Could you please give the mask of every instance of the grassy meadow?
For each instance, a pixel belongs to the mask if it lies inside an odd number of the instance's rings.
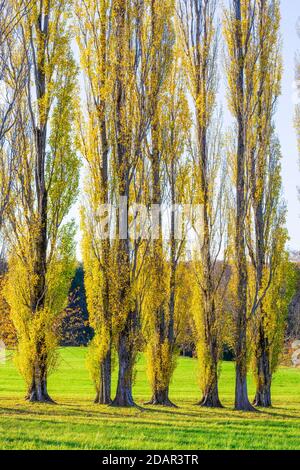
[[[225,408],[221,410],[211,410],[203,409],[195,405],[200,396],[197,380],[197,361],[192,359],[180,357],[171,388],[171,398],[179,407],[175,409],[163,409],[156,407],[144,406],[142,410],[134,409],[117,409],[93,404],[94,390],[85,367],[86,348],[61,348],[60,353],[60,361],[58,369],[49,379],[49,390],[57,405],[31,404],[24,402],[24,384],[15,367],[10,353],[5,364],[0,364],[0,449],[105,449],[114,450],[145,449],[149,450],[162,449],[177,450],[230,449],[300,449],[300,369],[280,368],[274,377],[273,392],[273,409],[253,414],[233,411],[234,387],[234,363],[223,362],[220,380],[220,395]],[[151,396],[147,380],[145,359],[142,355],[138,363],[134,393],[137,404],[141,405]],[[255,391],[250,377],[249,383],[250,395]],[[114,376],[114,388],[116,380],[116,370]]]

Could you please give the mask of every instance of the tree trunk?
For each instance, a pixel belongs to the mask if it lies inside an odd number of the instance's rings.
[[[256,393],[255,398],[253,403],[255,406],[267,408],[272,406],[271,395],[271,391],[272,375],[270,363],[268,341],[265,337],[263,328],[261,325],[260,329],[259,340],[259,346],[255,353],[255,357],[257,380]]]
[[[47,373],[46,358],[45,354],[37,355],[36,361],[32,373],[32,381],[27,393],[25,399],[30,402],[53,403],[54,402],[49,395],[47,389]]]
[[[247,284],[248,280],[247,267],[245,231],[245,227],[247,212],[247,186],[245,178],[246,164],[246,128],[244,103],[245,95],[245,60],[242,42],[242,17],[241,0],[236,0],[234,4],[236,25],[235,28],[235,33],[237,60],[238,68],[236,80],[237,93],[239,97],[239,105],[237,115],[238,136],[236,162],[236,222],[235,247],[237,270],[237,304],[236,361],[236,377],[235,400],[235,409],[246,411],[254,411],[255,410],[249,402],[247,388]]]
[[[45,307],[46,294],[47,288],[46,282],[47,268],[47,248],[48,242],[47,238],[48,222],[48,194],[46,186],[45,175],[47,136],[47,123],[44,96],[45,98],[46,92],[45,63],[46,59],[47,39],[49,24],[49,16],[50,12],[44,12],[42,2],[35,27],[40,38],[37,42],[35,47],[35,53],[38,58],[38,64],[35,79],[35,85],[38,102],[38,119],[34,129],[35,139],[36,158],[35,165],[35,180],[37,203],[37,224],[36,233],[33,234],[34,264],[33,269],[37,281],[33,288],[31,299],[31,305],[32,315],[38,317]],[[32,372],[32,379],[26,399],[32,402],[53,402],[47,391],[47,347],[44,334],[45,325],[42,322],[40,334],[41,337],[36,344],[36,357]]]
[[[101,364],[100,369],[100,386],[95,399],[95,404],[107,405],[111,404],[111,348],[109,348],[105,357]]]
[[[199,405],[203,407],[214,408],[223,408],[223,407],[219,398],[218,383],[218,360],[217,339],[213,337],[213,334],[211,334],[209,351],[211,363],[209,367],[209,373],[206,379],[206,383],[204,387],[204,393]]]
[[[170,401],[169,396],[169,387],[168,387],[163,390],[160,390],[154,391],[153,395],[150,402],[146,403],[149,405],[157,405],[162,406],[173,407],[178,408],[175,404]]]
[[[200,406],[210,408],[223,408],[219,398],[218,385],[218,377],[216,372],[212,378],[211,377],[211,382],[207,387],[204,392],[202,400],[199,403]]]
[[[251,178],[253,187],[252,192],[253,205],[254,209],[256,242],[256,258],[255,262],[256,272],[256,282],[257,292],[260,293],[264,288],[263,275],[266,268],[271,270],[272,266],[268,266],[267,257],[267,248],[266,244],[268,240],[265,236],[270,217],[264,206],[264,200],[267,199],[267,190],[265,176],[267,165],[266,153],[268,152],[268,134],[267,130],[272,127],[272,113],[268,114],[268,109],[264,103],[265,73],[265,61],[262,56],[260,59],[258,100],[257,111],[257,117],[258,127],[257,131],[258,137],[255,147],[256,153],[252,152]],[[272,376],[270,362],[268,339],[265,334],[265,315],[263,303],[259,306],[258,299],[255,299],[256,304],[255,311],[260,317],[255,354],[256,395],[253,404],[260,407],[271,407],[271,388]],[[265,49],[264,44],[264,21],[267,5],[265,1],[261,1],[259,5],[259,11],[260,25],[259,23],[260,51],[263,57]]]
[[[136,406],[133,399],[132,389],[133,383],[133,369],[135,357],[134,354],[134,342],[132,336],[135,313],[131,313],[128,318],[125,326],[119,337],[118,354],[119,363],[118,380],[116,395],[112,403],[112,406],[119,407],[131,407]]]
[[[246,343],[246,334],[245,327],[239,327],[239,334],[237,339],[236,352],[236,373],[235,396],[235,409],[241,411],[256,411],[249,401],[247,387],[247,366]]]

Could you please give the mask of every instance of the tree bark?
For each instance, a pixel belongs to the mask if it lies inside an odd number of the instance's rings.
[[[256,406],[261,407],[268,408],[272,406],[271,393],[272,374],[271,369],[269,353],[269,347],[267,338],[265,336],[263,326],[260,326],[259,333],[259,343],[258,347],[255,352],[255,358],[257,381],[256,389],[256,393],[253,404]]]
[[[117,216],[117,236],[118,240],[117,253],[118,272],[120,303],[124,311],[122,314],[124,316],[122,328],[118,335],[118,354],[119,364],[117,390],[115,398],[112,403],[112,406],[121,407],[129,407],[136,406],[134,402],[132,393],[133,379],[133,371],[136,350],[135,337],[137,327],[138,315],[137,309],[132,309],[129,299],[129,295],[132,287],[131,280],[131,275],[132,271],[129,232],[129,213],[130,182],[129,174],[131,169],[128,146],[128,132],[126,119],[127,85],[126,81],[127,53],[124,43],[126,42],[126,4],[120,0],[115,0],[114,5],[116,48],[116,84],[115,88],[116,136],[118,191],[118,196],[126,202],[126,209],[125,219],[126,227],[122,227],[126,234],[121,237],[119,232],[120,226],[120,210]]]
[[[218,381],[218,370],[219,354],[216,334],[210,333],[207,341],[209,348],[210,363],[208,366],[208,373],[206,377],[206,382],[204,386],[204,390],[202,399],[198,404],[203,407],[214,408],[223,408],[223,407],[219,398]]]
[[[103,258],[103,262],[104,266],[102,270],[103,274],[102,296],[103,306],[103,320],[106,326],[106,333],[108,336],[108,342],[106,355],[102,360],[100,364],[100,377],[99,388],[95,399],[95,403],[106,405],[111,403],[111,378],[112,366],[111,362],[112,346],[112,323],[109,297],[110,285],[108,267],[110,260],[109,252],[110,250],[110,244],[109,240],[105,240],[102,242]],[[106,187],[106,183],[104,183],[104,187]]]
[[[241,411],[256,411],[249,401],[247,387],[247,368],[245,368],[247,361],[245,350],[245,341],[243,338],[239,338],[237,352],[238,355],[240,353],[239,357],[236,360],[236,373],[235,396],[235,409]]]
[[[217,372],[212,372],[211,375],[211,381],[207,386],[204,392],[202,400],[199,403],[200,406],[210,408],[223,408],[219,398],[218,385],[218,379]]]
[[[245,226],[247,207],[247,190],[245,178],[246,151],[245,144],[246,134],[245,117],[245,86],[244,79],[245,59],[242,42],[242,31],[241,0],[235,0],[234,3],[236,26],[235,27],[235,37],[238,68],[236,80],[237,94],[238,105],[237,117],[238,137],[236,163],[236,223],[235,246],[237,269],[237,318],[236,347],[236,375],[235,398],[235,409],[246,411],[254,411],[255,410],[249,402],[247,388],[247,279],[247,263],[245,247]]]
[[[96,404],[107,405],[111,404],[111,348],[110,346],[106,355],[100,366],[100,384],[99,389],[96,396],[95,401]]]
[[[117,389],[115,398],[112,403],[112,406],[119,407],[132,407],[136,405],[133,399],[132,389],[133,383],[133,369],[135,361],[134,341],[132,336],[135,332],[136,312],[131,312],[127,319],[125,326],[119,337],[118,352],[119,365]]]
[[[47,358],[45,353],[40,353],[38,351],[32,373],[32,381],[25,398],[28,401],[34,403],[34,402],[49,403],[55,403],[49,395],[47,389],[47,363],[46,365]],[[39,346],[43,347],[42,346],[41,342]]]
[[[177,408],[177,407],[169,398],[169,387],[167,387],[167,388],[154,391],[153,395],[150,401],[151,402],[149,402],[145,404],[152,405],[171,407]]]
[[[103,301],[104,319],[107,329],[109,343],[107,353],[100,366],[100,388],[97,394],[95,402],[101,404],[111,404],[111,353],[112,331],[112,324],[109,295],[110,297],[110,280],[109,271],[111,245],[108,234],[107,239],[102,240],[102,246],[103,266],[102,270],[103,274],[102,297]],[[100,199],[102,204],[109,204],[110,199],[109,190],[109,175],[108,171],[109,163],[109,145],[107,131],[107,101],[99,96],[99,101],[98,114],[102,152],[101,183],[99,190],[101,195]],[[106,48],[107,44],[106,35],[107,35],[106,26],[106,14],[101,17],[101,57],[100,90],[104,90],[107,79],[107,52]]]
[[[266,228],[270,218],[267,210],[264,206],[264,200],[267,199],[267,190],[265,176],[267,164],[268,140],[270,136],[272,125],[272,109],[275,105],[276,101],[269,105],[265,102],[264,91],[266,86],[265,79],[265,67],[266,62],[264,56],[267,52],[268,45],[264,43],[265,11],[267,5],[265,0],[261,0],[259,4],[259,32],[260,42],[259,47],[261,56],[259,66],[259,82],[257,112],[257,131],[258,137],[253,150],[251,154],[252,158],[251,170],[252,194],[254,213],[255,227],[255,254],[256,288],[258,297],[263,289],[263,276],[266,268],[270,270],[273,269],[267,261],[267,247]],[[266,313],[263,306],[255,299],[256,304],[255,308],[255,312],[259,317],[258,336],[256,340],[255,360],[256,394],[253,404],[260,407],[271,407],[271,389],[272,375],[270,361],[270,352],[268,339],[265,333],[265,325]]]
[[[158,362],[158,366],[161,370],[160,375],[164,377],[165,385],[162,389],[160,382],[154,374],[152,386],[152,399],[146,404],[150,405],[175,406],[169,399],[169,384],[171,377],[167,377],[163,370],[163,366],[161,358],[161,352],[162,346],[167,339],[169,344],[170,358],[170,362],[172,359],[174,336],[174,316],[175,300],[174,296],[175,280],[174,264],[172,264],[171,269],[170,285],[171,289],[169,303],[169,308],[170,318],[167,318],[166,305],[164,297],[164,279],[165,275],[163,255],[162,224],[162,216],[160,212],[159,217],[159,235],[157,240],[154,240],[153,247],[153,255],[154,275],[156,280],[155,284],[160,291],[156,294],[160,296],[161,303],[154,313],[154,323],[155,333],[157,340],[153,347],[155,350],[153,355]],[[161,182],[160,153],[158,149],[158,131],[157,127],[154,123],[152,126],[153,146],[152,163],[152,181],[153,189],[152,200],[153,204],[161,207]],[[175,256],[172,251],[171,255]]]
[[[37,281],[33,289],[31,301],[32,314],[37,317],[45,307],[46,293],[47,251],[48,202],[48,196],[45,179],[46,150],[47,142],[47,123],[45,105],[43,102],[46,92],[45,65],[46,57],[46,45],[49,26],[49,17],[50,11],[43,12],[43,6],[41,3],[41,9],[35,26],[39,39],[36,39],[36,50],[37,62],[35,79],[36,93],[39,101],[38,106],[38,121],[35,125],[34,131],[35,135],[36,160],[35,163],[35,180],[37,199],[37,232],[34,237],[33,243],[34,259],[34,271]],[[53,402],[47,391],[47,347],[43,335],[43,331],[40,332],[41,337],[36,346],[36,357],[32,372],[32,382],[28,392],[27,399],[33,402]]]

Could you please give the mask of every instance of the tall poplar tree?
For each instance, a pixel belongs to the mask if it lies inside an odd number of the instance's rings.
[[[100,2],[92,1],[78,2],[76,6],[76,12],[77,38],[80,50],[81,64],[85,79],[85,108],[82,112],[80,130],[81,151],[87,163],[87,179],[85,185],[86,204],[83,210],[82,224],[83,230],[83,251],[85,275],[85,283],[90,321],[95,333],[89,356],[89,364],[96,388],[97,394],[95,403],[106,404],[111,403],[111,365],[112,343],[112,324],[110,286],[111,243],[110,222],[105,227],[104,220],[111,217],[108,204],[113,203],[112,140],[111,112],[113,87],[110,78],[112,67],[110,63],[110,53],[111,1],[104,0]]]
[[[162,405],[172,405],[168,395],[172,369],[173,329],[173,321],[169,314],[168,281],[166,253],[163,240],[163,220],[162,207],[165,194],[165,174],[163,162],[163,142],[162,137],[165,127],[170,125],[162,114],[161,102],[167,92],[168,80],[172,65],[173,55],[174,34],[172,20],[174,9],[174,2],[169,0],[163,3],[156,0],[150,0],[149,5],[149,33],[150,73],[147,81],[146,92],[147,102],[149,107],[150,125],[149,134],[147,138],[148,143],[151,178],[151,204],[158,209],[158,220],[156,221],[155,234],[152,241],[150,251],[151,264],[149,268],[151,275],[151,279],[149,288],[153,294],[149,300],[152,313],[150,321],[151,337],[148,342],[148,354],[152,393],[151,404]]]
[[[280,17],[279,2],[275,0],[258,0],[255,15],[255,29],[253,34],[259,56],[254,71],[256,77],[254,81],[254,112],[250,122],[249,139],[250,154],[249,163],[249,175],[251,198],[250,213],[247,229],[251,227],[251,218],[253,218],[253,236],[248,236],[248,247],[255,275],[255,286],[253,296],[252,313],[254,324],[254,337],[255,375],[257,389],[254,404],[258,406],[271,407],[271,391],[272,373],[276,364],[272,359],[273,353],[278,347],[274,348],[274,330],[271,326],[275,321],[277,333],[280,337],[282,321],[280,315],[274,313],[274,308],[267,302],[268,292],[278,281],[277,271],[285,258],[285,250],[286,234],[284,229],[285,219],[285,209],[281,196],[281,158],[279,142],[275,135],[274,115],[279,94],[282,69],[280,51]]]
[[[220,312],[220,289],[225,263],[218,260],[222,245],[225,241],[224,234],[226,215],[226,206],[225,181],[222,177],[222,150],[220,130],[220,115],[216,115],[216,94],[218,81],[217,74],[218,50],[218,28],[216,16],[216,10],[217,4],[215,0],[183,0],[178,2],[178,22],[183,54],[183,62],[190,92],[193,102],[193,108],[195,119],[195,144],[192,150],[193,161],[194,203],[201,205],[202,216],[201,220],[202,226],[198,236],[199,254],[200,262],[196,262],[195,289],[198,293],[197,298],[198,306],[194,305],[195,326],[197,341],[197,352],[201,373],[201,380],[203,395],[200,405],[210,407],[221,407],[218,391],[218,363],[222,349]]]
[[[138,286],[145,258],[145,241],[142,236],[135,237],[131,236],[131,229],[134,218],[129,210],[131,202],[139,204],[145,201],[148,186],[142,156],[143,145],[149,125],[149,121],[145,103],[145,81],[149,71],[149,62],[146,45],[142,42],[144,35],[143,21],[145,16],[145,2],[141,0],[112,0],[112,42],[111,46],[113,67],[112,78],[114,85],[112,99],[112,117],[111,130],[113,142],[113,157],[114,176],[116,183],[115,197],[118,207],[116,219],[116,234],[114,246],[114,257],[111,287],[113,294],[112,311],[118,357],[118,378],[116,395],[112,403],[113,406],[135,406],[132,393],[134,366],[137,353],[141,349],[140,338],[140,320],[141,306]]]
[[[253,46],[255,19],[256,0],[230,0],[229,8],[225,10],[224,31],[227,48],[227,62],[226,66],[228,85],[229,106],[235,121],[236,144],[234,168],[235,186],[235,215],[234,220],[235,224],[234,245],[234,271],[236,283],[236,303],[235,310],[236,318],[235,345],[236,367],[235,404],[236,410],[251,411],[255,410],[249,401],[247,387],[247,334],[249,323],[248,299],[247,292],[248,281],[246,243],[246,226],[249,191],[249,182],[246,177],[247,165],[247,157],[249,153],[249,136],[248,132],[251,118],[253,112],[255,68],[257,61],[257,49]]]
[[[20,32],[22,39],[22,48],[26,56],[27,78],[27,89],[18,100],[15,112],[15,132],[17,136],[12,143],[20,158],[15,181],[15,189],[9,210],[6,234],[9,245],[9,271],[6,291],[18,337],[18,349],[17,360],[19,368],[27,384],[27,399],[33,402],[52,402],[47,390],[47,380],[50,369],[54,366],[56,357],[54,324],[56,316],[60,314],[66,300],[75,265],[74,224],[64,222],[69,210],[77,195],[79,162],[75,151],[73,122],[75,117],[77,71],[71,51],[70,10],[73,2],[58,0],[32,1],[30,10],[20,22]],[[17,1],[14,5],[17,12],[19,6]]]
[[[152,397],[149,404],[168,406],[174,406],[169,397],[169,387],[176,364],[176,355],[179,335],[182,331],[182,324],[186,318],[183,305],[184,291],[186,287],[184,280],[184,257],[187,233],[186,220],[181,220],[180,207],[187,202],[187,198],[189,183],[189,160],[185,154],[191,122],[183,74],[180,67],[179,43],[173,46],[172,42],[165,45],[165,52],[161,54],[164,70],[161,71],[161,90],[157,95],[155,124],[157,151],[156,155],[150,152],[149,163],[152,176],[150,200],[157,197],[157,192],[154,185],[154,176],[159,187],[160,204],[156,201],[153,207],[159,208],[159,215],[156,220],[155,229],[156,239],[152,240],[149,252],[149,278],[147,294],[145,300],[146,334],[148,362],[148,373],[152,389]],[[164,54],[173,52],[168,58]],[[162,14],[162,18],[166,18],[166,14]],[[166,205],[170,210],[165,211]],[[155,148],[150,145],[150,149]]]

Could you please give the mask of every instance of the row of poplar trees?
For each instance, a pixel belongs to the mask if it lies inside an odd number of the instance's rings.
[[[288,258],[286,252],[285,208],[281,197],[280,150],[274,120],[282,72],[280,49],[280,8],[278,0],[231,0],[223,7],[215,0],[46,0],[30,1],[0,0],[0,62],[1,84],[0,144],[1,160],[1,231],[7,247],[8,269],[4,290],[18,338],[16,361],[28,387],[27,400],[42,402],[52,401],[47,390],[47,378],[57,359],[56,322],[64,307],[76,263],[74,237],[77,229],[67,214],[78,196],[82,161],[81,215],[82,249],[89,316],[95,335],[89,348],[88,363],[97,392],[96,403],[120,406],[135,406],[132,392],[135,362],[140,351],[147,351],[149,378],[152,389],[151,404],[172,406],[169,390],[180,340],[188,322],[192,327],[199,365],[203,407],[220,407],[218,381],[223,345],[231,342],[236,358],[235,409],[254,411],[247,394],[247,370],[251,359],[256,380],[255,406],[270,406],[272,375],[277,365],[284,334],[285,315],[291,290]],[[188,221],[182,217],[182,236],[177,238],[175,210],[170,213],[168,237],[164,236],[166,218],[158,211],[155,237],[133,236],[142,223],[131,206],[156,207],[193,203],[201,208],[201,225],[195,216],[189,220],[197,240],[188,256]],[[232,116],[231,130],[224,132],[218,90],[223,83],[227,86],[228,108]],[[111,378],[114,350],[118,357],[118,379],[115,399],[111,400]],[[103,237],[103,220],[106,216],[111,236]],[[118,205],[119,209],[111,215],[110,205]],[[218,79],[221,72],[226,72],[226,81]],[[121,218],[126,232],[120,234]]]

